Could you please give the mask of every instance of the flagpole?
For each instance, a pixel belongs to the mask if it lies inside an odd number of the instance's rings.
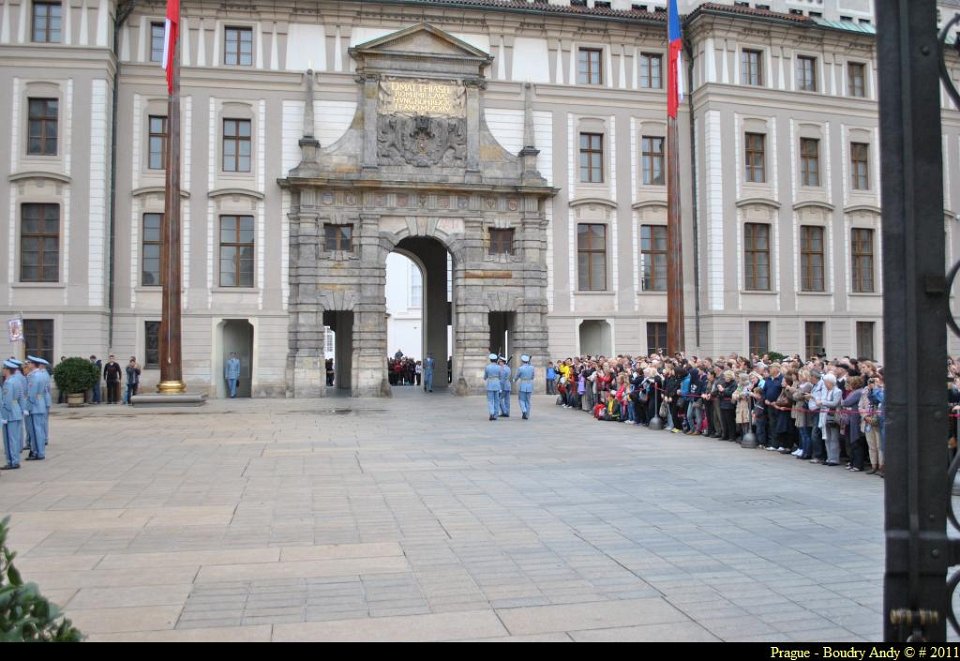
[[[667,151],[667,195],[668,199],[667,230],[667,291],[668,295],[667,346],[668,353],[672,355],[684,350],[684,315],[681,218],[679,160],[679,148],[677,118],[680,90],[680,61],[678,52],[676,59],[671,58],[668,75],[671,79],[668,84]],[[672,49],[679,46],[680,34],[679,17],[676,7],[675,0],[671,0],[668,20],[674,23],[675,35],[670,35],[671,25],[668,25],[668,41]]]
[[[168,99],[168,123],[165,198],[161,251],[162,303],[160,338],[160,380],[158,391],[163,394],[183,394],[186,388],[182,380],[181,311],[181,293],[182,287],[181,262],[180,143],[180,37],[176,34],[170,46],[173,50],[171,80]],[[180,21],[180,8],[176,2],[176,26]]]

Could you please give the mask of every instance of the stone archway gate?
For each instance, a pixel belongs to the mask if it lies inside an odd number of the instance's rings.
[[[538,363],[546,358],[546,200],[556,193],[537,170],[529,89],[525,90],[526,105],[523,150],[516,156],[505,151],[487,130],[482,114],[485,69],[493,60],[488,54],[430,25],[421,24],[350,49],[357,64],[358,108],[350,128],[335,144],[323,149],[313,136],[313,73],[308,71],[301,163],[277,183],[291,193],[290,226],[290,319],[287,373],[288,394],[297,397],[323,396],[324,311],[352,312],[350,383],[353,395],[390,394],[386,374],[387,340],[384,285],[386,256],[406,237],[428,237],[439,241],[453,257],[454,384],[459,395],[479,391],[490,342],[490,312],[513,312],[512,354],[529,353]]]

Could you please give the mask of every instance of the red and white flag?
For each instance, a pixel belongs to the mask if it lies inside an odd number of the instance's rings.
[[[683,100],[684,96],[683,63],[682,53],[683,47],[680,19],[676,0],[670,0],[668,11],[668,80],[667,97],[668,117],[676,119],[679,105]]]
[[[168,87],[168,93],[172,94],[173,90],[174,64],[174,57],[178,36],[178,27],[180,11],[180,4],[179,0],[168,0],[165,24],[165,29],[164,48],[162,62],[162,67],[166,72],[166,76]]]

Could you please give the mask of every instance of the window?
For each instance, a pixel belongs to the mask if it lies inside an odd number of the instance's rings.
[[[664,185],[665,181],[664,176],[664,138],[658,137],[642,136],[642,173],[644,185]]]
[[[602,67],[601,63],[602,49],[580,48],[578,52],[578,75],[577,80],[578,84],[583,84],[602,85]]]
[[[514,254],[513,244],[514,236],[514,229],[500,229],[490,228],[489,233],[490,242],[488,254],[493,255],[505,254],[510,255]]]
[[[816,76],[816,58],[805,56],[797,56],[797,90],[813,92],[817,91]]]
[[[809,358],[820,354],[822,349],[824,349],[824,332],[825,322],[819,321],[807,321],[805,324],[805,356]]]
[[[745,153],[746,181],[750,183],[765,183],[765,134],[745,133]]]
[[[38,2],[34,1],[32,7],[32,41],[40,43],[61,43],[62,6],[60,2]]]
[[[762,51],[744,49],[741,53],[741,84],[746,85],[759,86],[763,86],[762,67]]]
[[[28,98],[28,143],[27,154],[32,155],[57,156],[58,148],[58,99],[38,98]]]
[[[161,274],[161,231],[164,214],[160,213],[147,213],[143,215],[141,286],[158,286],[162,285]]]
[[[165,169],[167,139],[168,135],[167,120],[167,116],[149,116],[148,121],[149,126],[148,149],[148,169],[160,170]]]
[[[874,322],[856,322],[857,355],[859,359],[864,359],[871,360],[875,357],[874,342]]]
[[[801,185],[806,186],[816,187],[820,186],[819,169],[819,139],[801,138],[800,143],[801,165]]]
[[[801,226],[800,231],[801,265],[801,291],[825,292],[824,269],[824,228],[817,226]]]
[[[160,349],[159,342],[161,321],[145,321],[145,349],[144,368],[148,369],[153,368],[155,369],[160,367]]]
[[[153,22],[150,25],[150,62],[162,62],[165,40],[165,23]]]
[[[851,62],[847,64],[848,74],[848,89],[850,96],[862,98],[866,96],[865,81],[865,65],[861,63],[855,63]]]
[[[54,322],[50,319],[23,319],[23,326],[25,349],[26,355],[36,356],[44,359],[54,365]]]
[[[875,292],[874,282],[873,229],[852,229],[851,234],[852,262],[852,292],[863,293]]]
[[[325,251],[343,251],[348,252],[353,250],[352,245],[353,224],[345,224],[341,225],[328,223],[324,225],[325,241]]]
[[[419,268],[414,266],[409,269],[410,275],[410,308],[422,308],[423,290],[423,282],[422,275]]]
[[[667,227],[660,225],[642,225],[641,230],[641,251],[642,287],[643,291],[666,291],[667,287]]]
[[[647,322],[647,335],[648,355],[655,353],[661,353],[667,349],[667,322]]]
[[[580,181],[586,183],[603,183],[603,134],[587,133],[580,133]]]
[[[854,190],[869,190],[868,175],[868,144],[862,143],[851,143],[851,185]]]
[[[770,226],[766,224],[746,223],[744,227],[745,261],[745,289],[750,290],[758,290],[765,291],[770,290],[770,243],[769,238]]]
[[[640,88],[660,89],[663,87],[662,68],[662,55],[658,54],[641,53],[640,58]]]
[[[250,172],[251,158],[251,121],[246,119],[223,119],[223,172]]]
[[[224,65],[233,65],[252,66],[253,44],[253,33],[252,28],[232,27],[225,27]]]
[[[578,275],[578,290],[583,291],[606,291],[606,226],[602,224],[577,224]]]
[[[749,345],[748,350],[749,354],[761,356],[769,352],[769,322],[759,321],[750,321],[748,324],[748,341]]]
[[[254,221],[253,216],[221,216],[220,241],[220,287],[254,287]]]
[[[20,257],[21,261],[20,278],[21,282],[59,282],[59,231],[60,227],[59,204],[23,204],[22,211]]]

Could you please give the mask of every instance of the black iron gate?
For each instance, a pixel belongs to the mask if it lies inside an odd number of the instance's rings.
[[[879,81],[882,187],[886,473],[885,502],[886,562],[884,593],[885,640],[892,641],[946,640],[946,619],[955,623],[951,606],[952,589],[960,582],[960,570],[947,582],[947,567],[960,563],[960,558],[946,531],[952,481],[948,480],[946,449],[948,425],[944,382],[949,289],[944,271],[945,257],[941,128],[941,51],[936,30],[936,0],[876,0],[878,76]]]

